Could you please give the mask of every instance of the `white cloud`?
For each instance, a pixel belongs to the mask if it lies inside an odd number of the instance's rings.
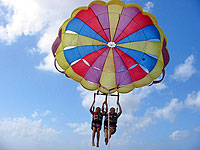
[[[133,122],[133,124],[131,128],[131,131],[136,131],[143,130],[149,126],[150,125],[155,123],[155,122],[151,116],[147,115],[146,115],[143,117],[137,118],[136,122]]]
[[[194,91],[192,94],[188,94],[187,98],[184,102],[180,101],[176,98],[171,99],[164,107],[160,108],[150,107],[152,108],[147,109],[143,116],[139,117],[135,116],[134,114],[138,109],[138,108],[141,104],[143,99],[147,97],[153,92],[154,92],[166,89],[167,87],[166,85],[161,83],[161,84],[154,85],[150,87],[146,87],[135,89],[130,93],[122,95],[121,93],[120,98],[121,96],[120,101],[123,106],[123,113],[119,120],[118,121],[118,127],[123,127],[128,128],[126,129],[130,131],[127,135],[127,136],[131,136],[134,132],[136,132],[144,130],[151,125],[156,123],[158,119],[161,120],[167,120],[171,122],[173,122],[176,118],[176,114],[183,109],[189,107],[186,105],[192,105],[198,106],[200,91],[195,93]],[[88,91],[79,86],[78,89],[81,93],[81,97],[83,98],[82,105],[86,108],[90,107],[91,104],[93,99],[93,92]],[[176,131],[170,135],[170,138],[174,140],[179,140],[185,138],[189,136],[189,132],[183,131]],[[71,127],[77,129],[80,125],[78,124],[70,124]],[[97,101],[100,106],[102,102],[104,98],[103,98],[99,101]],[[200,128],[195,128],[195,132],[196,131]]]
[[[132,139],[131,140],[132,137],[129,132],[126,131],[124,132],[121,134],[119,134],[121,135],[116,138],[113,138],[111,141],[112,144],[116,146],[125,146],[129,144],[130,144],[130,143]]]
[[[0,120],[0,133],[1,137],[5,137],[9,136],[17,138],[27,139],[32,140],[37,140],[41,141],[45,140],[46,141],[55,136],[61,133],[61,131],[58,131],[52,128],[45,127],[47,126],[43,124],[42,120],[34,120],[28,119],[25,117],[21,118],[12,118],[4,119]]]
[[[38,2],[33,0],[29,1],[23,0],[12,1],[6,0],[1,0],[1,4],[9,9],[6,10],[10,11],[8,13],[10,19],[6,21],[9,23],[4,26],[0,26],[0,34],[1,39],[6,41],[9,43],[10,43],[16,40],[16,37],[23,35],[21,34],[28,35],[32,35],[40,31],[45,25],[48,17],[43,17],[43,15],[44,13],[42,8],[41,10]]]
[[[35,66],[36,69],[46,71],[51,71],[57,73],[57,71],[54,66],[54,58],[52,54],[53,53],[49,53],[44,59],[41,63],[40,61],[40,64],[37,66]]]
[[[46,57],[44,59],[36,68],[42,70],[55,72],[55,69],[53,65],[53,57],[51,51],[51,47],[57,35],[58,30],[61,25],[66,19],[70,17],[72,11],[76,8],[82,6],[86,6],[93,0],[72,0],[74,1],[66,0],[42,0],[44,1],[38,0],[16,0],[12,1],[8,0],[1,0],[1,5],[6,8],[8,12],[3,12],[1,18],[6,18],[5,25],[0,24],[0,39],[3,43],[5,41],[9,44],[16,41],[18,37],[24,35],[28,36],[33,35],[39,35],[40,37],[36,47],[31,49],[37,49],[38,52],[46,54]]]
[[[182,140],[188,137],[189,137],[190,134],[189,131],[183,130],[185,131],[181,131],[177,130],[178,131],[175,131],[168,137],[172,140]]]
[[[17,0],[13,1],[7,0],[1,0],[1,5],[7,8],[8,12],[7,13],[9,19],[7,24],[4,26],[0,26],[0,35],[5,35],[0,38],[10,43],[11,42],[15,41],[17,37],[21,36],[22,34],[27,35],[33,35],[43,31],[44,35],[42,35],[48,39],[53,37],[48,37],[47,34],[52,35],[51,31],[48,34],[48,28],[52,29],[52,26],[56,26],[56,24],[58,25],[64,22],[65,17],[69,17],[71,12],[77,7],[81,6],[82,5],[86,5],[90,2],[89,0],[84,2],[79,0],[75,0],[72,2],[68,0],[64,1],[65,0],[60,0],[56,1],[52,0],[42,0],[44,1],[36,0]],[[56,28],[55,28],[53,33],[57,32],[58,27]]]
[[[156,117],[160,119],[163,119],[168,120],[172,122],[175,120],[176,116],[176,111],[181,109],[182,107],[182,102],[178,102],[178,99],[174,98],[170,101],[170,103],[164,107],[160,109],[157,109],[157,107],[153,113],[155,116]]]
[[[149,110],[147,110],[144,115],[145,116],[138,117],[136,116],[132,113],[124,113],[123,111],[123,113],[120,117],[118,121],[118,126],[119,128],[124,127],[129,131],[129,135],[130,135],[134,132],[137,132],[145,130],[149,125],[154,124],[156,123],[155,119],[152,115],[152,114],[147,111]]]
[[[166,87],[166,85],[162,83],[158,84],[156,84],[152,86],[147,86],[139,88],[134,89],[132,92],[125,94],[121,94],[120,99],[120,101],[124,109],[129,112],[133,112],[137,110],[139,107],[143,99],[147,98],[152,92],[156,91],[160,91],[165,89]]]
[[[1,0],[1,6],[6,8],[6,11],[0,10],[2,12],[0,18],[4,23],[0,25],[0,39],[3,43],[5,41],[9,44],[16,41],[18,37],[23,35],[27,36],[38,35],[39,33],[40,38],[38,42],[36,47],[30,48],[30,52],[37,52],[42,53],[46,55],[43,61],[36,65],[36,68],[40,70],[57,72],[54,67],[53,62],[53,57],[51,51],[51,46],[57,35],[58,30],[61,25],[70,15],[73,10],[78,7],[82,6],[86,6],[93,0],[72,0],[74,1],[66,0],[42,0],[44,1],[38,0],[16,0],[12,1],[8,0]],[[145,3],[144,11],[150,11],[154,7],[154,3],[150,2]]]
[[[87,122],[85,122],[80,124],[74,123],[67,123],[67,124],[70,128],[74,128],[73,132],[77,133],[81,135],[90,135],[91,133],[91,124]]]
[[[150,111],[156,118],[168,120],[172,122],[176,119],[176,113],[181,110],[187,108],[191,108],[198,111],[200,107],[200,91],[196,92],[193,92],[187,95],[187,98],[183,101],[185,102],[179,102],[177,98],[173,98],[165,107],[161,108],[152,108]]]
[[[51,112],[50,110],[46,110],[45,112],[40,115],[42,116],[46,116],[52,113]]]
[[[152,86],[149,87],[149,86],[134,89],[132,92],[125,94],[120,94],[120,102],[123,108],[124,109],[128,112],[133,112],[137,110],[142,100],[147,97],[154,91],[158,91],[163,90],[167,87],[165,84],[161,83],[160,84],[156,84]],[[83,87],[79,86],[78,85],[77,90],[81,92],[81,96],[83,100],[82,103],[82,104],[85,108],[89,108],[91,106],[93,99],[94,95],[93,97],[94,92],[86,90]],[[96,106],[101,106],[105,98],[105,96],[96,96]],[[117,107],[116,102],[116,97],[109,97],[109,102],[110,106],[112,106]]]
[[[0,5],[0,26],[1,26],[5,24],[6,20],[10,19],[8,17],[9,15],[6,15],[6,12],[3,11],[4,7],[3,7]],[[7,13],[8,13],[8,12]]]
[[[50,110],[46,110],[42,113],[37,112],[39,111],[34,111],[34,112],[31,116],[33,117],[31,118],[44,117],[45,117],[51,114],[51,111]]]
[[[185,103],[185,105],[189,107],[200,108],[200,91],[196,92],[192,92],[191,94],[188,94],[186,99],[184,103]]]
[[[57,119],[54,117],[52,117],[51,120],[52,122],[56,122]]]
[[[86,108],[89,108],[92,103],[93,99],[94,92],[90,91],[89,91],[85,89],[81,86],[79,86],[78,85],[77,90],[81,92],[81,98],[83,99],[82,102],[82,106]],[[99,106],[102,104],[98,101],[101,101],[102,103],[103,99],[102,101],[102,95],[100,100],[99,100],[99,96],[97,96],[95,106]]]
[[[31,115],[32,117],[33,118],[37,118],[39,116],[38,112],[34,111],[35,112]]]
[[[163,83],[159,84],[156,84],[152,86],[149,87],[149,86],[134,89],[133,92],[132,92],[125,94],[120,94],[120,102],[122,106],[123,112],[123,113],[118,122],[118,125],[121,126],[125,126],[130,128],[132,132],[142,130],[144,129],[155,122],[151,116],[149,115],[153,115],[148,112],[142,117],[136,117],[132,114],[136,111],[137,111],[142,102],[142,100],[146,98],[154,91],[159,91],[163,90],[168,87],[164,84]],[[78,85],[77,90],[81,92],[82,102],[83,107],[87,108],[87,109],[91,106],[93,99],[94,95],[93,97],[94,92],[86,90],[83,87],[79,86]],[[105,98],[105,96],[96,96],[96,102],[95,106],[101,106]],[[116,108],[117,108],[116,101],[116,97],[109,97],[109,103],[110,107],[113,106]],[[75,128],[79,125],[77,124],[67,124],[70,126]]]
[[[88,107],[89,109],[92,103],[94,98],[94,93],[96,92],[92,91],[89,91],[85,89],[81,86],[79,86],[78,85],[77,90],[81,92],[81,96],[83,100],[82,101],[82,106],[88,109]],[[103,102],[105,99],[105,95],[97,95],[96,98],[95,103],[95,107],[101,107]],[[108,97],[109,107],[115,106],[114,107],[118,106],[116,104],[116,97]]]
[[[147,110],[144,115],[145,116],[138,117],[133,114],[134,113],[123,113],[119,120],[118,121],[118,127],[125,127],[128,131],[129,129],[129,134],[132,134],[134,132],[142,131],[146,129],[149,125],[154,124],[156,123],[155,119],[152,114],[149,110]]]
[[[143,116],[139,117],[135,116],[134,113],[135,112],[128,112],[128,114],[125,110],[125,113],[124,111],[118,122],[119,127],[126,127],[131,132],[137,132],[143,130],[144,130],[149,126],[156,123],[158,119],[171,121],[172,123],[176,118],[176,113],[184,108],[184,107],[183,103],[178,101],[178,99],[174,98],[172,100],[162,108],[158,108],[152,107],[147,109]]]
[[[155,89],[159,91],[162,90],[166,89],[167,87],[164,83],[161,83],[154,85]]]
[[[154,3],[149,1],[146,3],[145,4],[145,8],[144,6],[143,11],[147,12],[151,12],[151,10],[154,6]]]
[[[130,126],[131,123],[137,119],[131,114],[133,113],[122,113],[122,115],[121,115],[119,120],[118,121],[118,126]]]
[[[183,64],[178,65],[175,69],[174,73],[171,77],[171,78],[176,80],[178,81],[183,81],[183,82],[187,81],[195,72],[196,74],[196,70],[194,66],[194,55],[190,55],[185,61]]]
[[[194,128],[195,133],[196,132],[199,132],[200,130],[200,126],[198,126]]]
[[[149,125],[156,124],[157,120],[160,119],[168,120],[172,122],[174,121],[176,117],[176,113],[181,110],[184,106],[182,102],[178,102],[178,99],[174,98],[171,101],[162,108],[156,108],[154,107],[148,108],[144,114],[144,116],[140,117],[134,116],[134,114],[132,113],[127,113],[123,114],[119,120],[119,126],[126,126],[131,130],[129,131],[135,132],[146,129]]]
[[[57,35],[58,30],[61,25],[70,15],[73,10],[78,7],[82,6],[86,6],[93,0],[72,0],[74,1],[66,0],[56,0],[58,1],[50,0],[42,0],[44,1],[36,0],[17,0],[13,1],[7,0],[1,0],[1,6],[6,8],[6,11],[0,10],[2,12],[0,18],[4,23],[0,25],[0,39],[3,43],[5,41],[9,44],[16,41],[18,37],[23,35],[27,36],[38,35],[39,33],[40,38],[38,42],[36,47],[30,48],[30,52],[37,52],[42,53],[46,55],[43,61],[36,65],[36,68],[40,70],[57,72],[54,67],[53,62],[54,59],[51,52],[51,47]],[[150,11],[154,7],[154,3],[150,2],[147,2],[144,7],[144,11]]]
[[[72,128],[77,128],[79,125],[76,123],[67,123],[68,126]]]
[[[54,59],[53,55],[51,51],[51,47],[57,35],[58,29],[58,23],[56,23],[52,25],[51,24],[49,28],[45,29],[43,36],[41,37],[37,44],[37,49],[42,55],[42,53],[46,53],[47,55],[43,60],[38,66],[36,66],[37,69],[46,71],[50,71],[57,72],[57,71],[54,66]]]
[[[131,93],[126,94],[122,94],[120,100],[124,109],[129,112],[133,112],[137,110],[138,109],[140,105],[142,100],[147,97],[153,92],[154,88],[154,86],[150,87],[146,86],[147,87],[138,88],[134,89]]]

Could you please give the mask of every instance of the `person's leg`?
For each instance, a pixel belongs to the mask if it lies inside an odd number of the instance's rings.
[[[97,147],[99,147],[99,143],[100,133],[100,129],[102,128],[98,128],[97,131]]]
[[[109,140],[111,137],[112,133],[114,133],[114,129],[112,128],[110,128],[109,133]]]
[[[97,128],[93,127],[92,140],[92,146],[95,146],[94,140],[96,131],[96,129]]]
[[[105,142],[106,146],[108,142],[108,129],[104,129]]]
[[[116,130],[116,127],[114,127],[112,133],[111,131],[111,135],[115,134]]]

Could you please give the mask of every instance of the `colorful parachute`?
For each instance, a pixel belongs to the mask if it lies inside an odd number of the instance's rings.
[[[127,93],[131,91],[136,87],[140,87],[148,85],[160,76],[169,61],[169,54],[166,46],[167,40],[163,31],[158,25],[156,18],[152,14],[144,12],[140,6],[132,3],[126,4],[119,0],[112,0],[107,3],[100,1],[94,1],[87,7],[82,7],[78,8],[72,13],[71,18],[66,20],[59,30],[58,36],[53,45],[52,50],[55,57],[55,60],[64,71],[60,71],[76,81],[80,82],[82,86],[89,90],[99,90],[104,93],[113,92],[117,91],[121,93]]]

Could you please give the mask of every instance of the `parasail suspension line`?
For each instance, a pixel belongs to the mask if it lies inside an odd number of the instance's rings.
[[[110,150],[110,143],[111,145],[110,136],[111,136],[110,131],[110,119],[109,106],[109,98],[108,97],[113,96],[117,96],[119,95],[112,94],[111,95],[110,90],[108,90],[108,94],[102,93],[99,92],[101,91],[97,91],[97,95],[108,95],[107,100],[108,110],[108,150]],[[118,111],[118,110],[117,109],[117,111]]]
[[[110,150],[110,135],[111,137],[110,132],[110,119],[109,106],[109,98],[107,99],[108,107],[108,150]],[[108,97],[111,96],[110,90],[108,93]]]

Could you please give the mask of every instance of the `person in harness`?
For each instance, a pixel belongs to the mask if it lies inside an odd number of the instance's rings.
[[[94,108],[96,93],[94,93],[94,99],[92,104],[90,108],[90,111],[93,117],[91,118],[93,118],[92,121],[92,127],[91,127],[93,131],[92,134],[92,146],[95,146],[94,138],[95,140],[95,135],[97,132],[97,144],[96,146],[99,147],[100,129],[101,130],[102,123],[103,117],[105,114],[106,113],[102,113],[101,108],[99,107],[96,108],[95,113],[94,110],[91,110]],[[107,101],[107,96],[106,94],[106,100],[104,101]],[[103,104],[104,106],[104,103]]]
[[[119,108],[119,113],[116,113],[115,108],[113,107],[110,108],[109,116],[110,124],[109,137],[110,135],[109,139],[111,138],[111,134],[112,136],[116,131],[117,125],[117,121],[120,116],[122,113],[122,109],[119,102],[119,94],[118,92],[117,99],[117,104]],[[105,112],[104,111],[104,104],[106,105],[106,110],[109,110],[108,109],[107,98],[106,100],[103,105],[102,109],[104,114],[105,114],[104,127],[105,145],[106,144],[107,146],[108,142],[108,115],[107,111]]]

